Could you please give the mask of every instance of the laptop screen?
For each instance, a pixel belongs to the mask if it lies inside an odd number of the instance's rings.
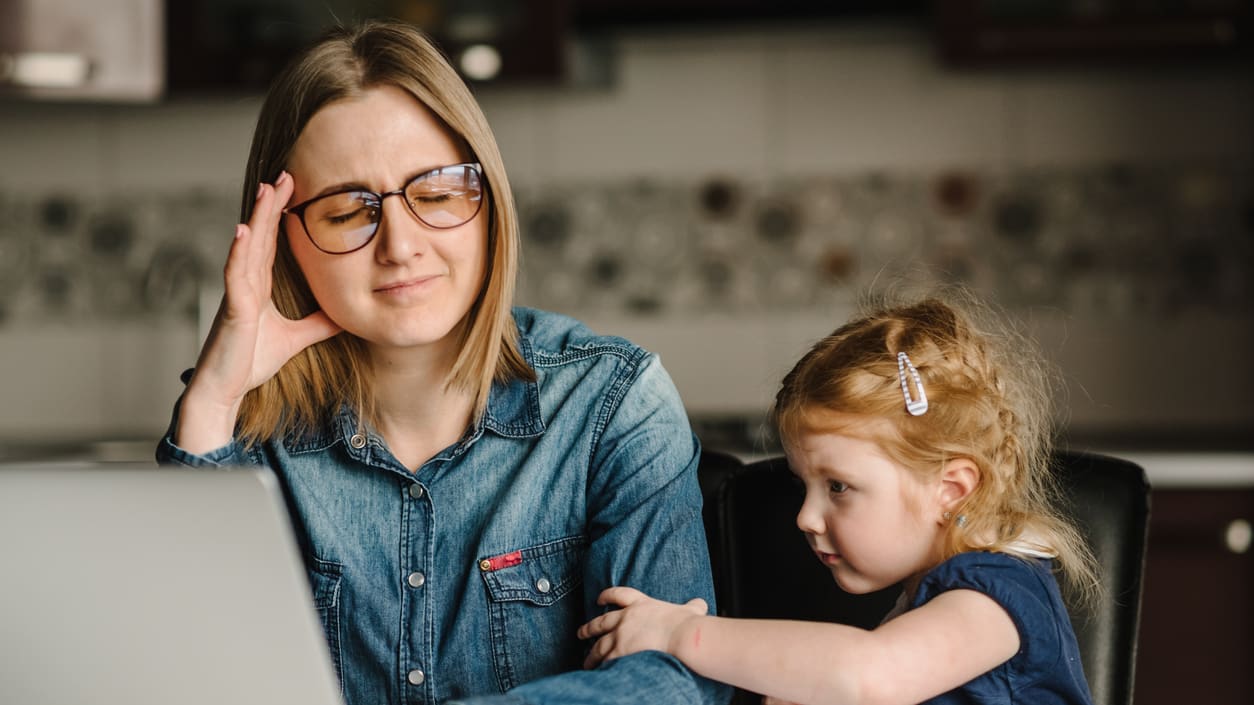
[[[0,590],[0,702],[30,705],[88,703],[105,705],[212,704],[251,702],[332,705],[343,702],[276,480],[264,469],[198,470],[112,464],[0,465],[0,551],[4,576]]]

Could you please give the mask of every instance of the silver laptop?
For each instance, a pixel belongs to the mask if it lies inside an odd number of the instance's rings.
[[[338,687],[277,482],[267,470],[204,471],[146,466],[47,464],[0,467],[0,703],[19,705],[222,705],[228,703],[342,705]]]

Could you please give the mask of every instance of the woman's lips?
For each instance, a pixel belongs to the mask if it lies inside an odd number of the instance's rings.
[[[375,292],[386,295],[401,296],[421,291],[428,284],[436,279],[437,275],[430,275],[406,280],[389,283],[378,287],[374,289]]]

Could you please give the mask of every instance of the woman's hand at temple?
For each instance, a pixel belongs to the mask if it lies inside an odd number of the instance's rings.
[[[224,270],[225,289],[222,301],[185,393],[174,440],[179,446],[192,453],[205,453],[228,444],[233,437],[236,419],[244,395],[272,377],[289,360],[306,347],[340,333],[341,329],[319,310],[300,320],[288,319],[277,310],[271,298],[272,271],[282,211],[293,194],[293,179],[285,170],[273,185],[261,184],[250,222],[237,225]]]
[[[699,632],[692,623],[709,612],[707,603],[699,597],[681,605],[651,598],[639,591],[628,587],[612,587],[603,591],[598,598],[598,604],[619,606],[623,609],[611,611],[589,621],[578,629],[578,636],[582,639],[598,638],[584,662],[585,668],[594,668],[602,662],[641,651],[654,650],[675,654],[684,638],[699,638]]]

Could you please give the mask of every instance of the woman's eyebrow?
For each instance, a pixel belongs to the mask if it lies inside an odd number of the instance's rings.
[[[310,199],[317,198],[327,195],[349,191],[365,191],[376,193],[370,186],[358,181],[346,181],[327,186],[316,193]],[[437,166],[418,169],[408,174],[397,188],[403,188],[419,177],[435,172],[449,165]]]
[[[324,188],[312,196],[311,199],[342,192],[359,190],[373,192],[371,188],[360,182],[340,182],[342,183],[333,184]]]

